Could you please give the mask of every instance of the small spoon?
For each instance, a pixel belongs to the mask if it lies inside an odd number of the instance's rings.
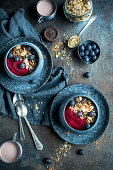
[[[13,98],[13,103],[16,109],[17,105],[17,102],[20,101],[24,102],[24,100],[22,96],[23,95],[17,94],[15,94]],[[21,117],[19,115],[19,120],[20,134],[20,138],[21,140],[25,140],[25,137],[22,123]]]
[[[80,32],[81,33],[79,33],[76,35],[71,37],[68,41],[68,47],[73,48],[77,46],[80,42],[80,36],[84,31],[85,29],[86,31],[87,27],[98,17],[95,15],[93,15],[89,20],[87,23]]]
[[[27,108],[25,104],[21,101],[18,101],[16,107],[17,105],[16,110],[18,115],[24,118],[28,126],[32,136],[35,143],[36,149],[41,150],[43,149],[43,145],[41,143],[38,139],[31,127],[28,121],[26,115],[27,117]]]

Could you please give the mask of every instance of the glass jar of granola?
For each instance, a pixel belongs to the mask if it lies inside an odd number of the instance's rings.
[[[72,22],[79,22],[87,20],[91,17],[93,9],[93,5],[92,0],[65,0],[64,6],[63,7],[64,13],[67,19],[68,19]]]

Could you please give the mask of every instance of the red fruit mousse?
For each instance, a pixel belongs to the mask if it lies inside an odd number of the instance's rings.
[[[75,98],[71,100],[70,100],[65,109],[64,116],[65,114],[65,119],[68,125],[74,129],[79,130],[84,130],[89,128],[95,123],[97,116],[97,110],[95,105],[89,98],[85,97],[77,97]]]
[[[31,47],[27,45],[19,45],[15,47],[8,53],[7,60],[7,65],[9,70],[14,74],[18,76],[26,76],[32,73],[33,73],[33,72],[36,68],[38,64],[38,59],[36,51]]]
[[[87,122],[86,123],[86,118],[84,119],[79,118],[81,117],[76,116],[74,112],[69,108],[71,107],[67,105],[65,111],[65,117],[66,121],[68,124],[70,126],[74,129],[80,130],[84,130],[85,125]]]
[[[28,75],[29,69],[28,67],[28,69],[24,68],[22,68],[24,69],[20,68],[20,64],[24,62],[20,61],[15,62],[14,59],[14,58],[10,59],[7,59],[7,65],[10,71],[14,74],[18,76],[24,76]]]

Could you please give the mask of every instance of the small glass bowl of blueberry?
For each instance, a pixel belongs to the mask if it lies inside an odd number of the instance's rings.
[[[93,63],[99,58],[100,54],[100,49],[97,43],[93,41],[89,40],[87,40],[81,43],[80,44],[78,47],[78,54],[81,60],[86,64],[92,64]]]

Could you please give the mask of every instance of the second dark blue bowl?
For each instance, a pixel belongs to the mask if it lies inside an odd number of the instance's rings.
[[[94,99],[93,99],[86,94],[80,93],[82,94],[76,94],[67,98],[61,105],[59,111],[59,115],[60,121],[63,127],[67,130],[73,133],[75,133],[79,135],[84,135],[91,132],[93,129],[94,131],[95,126],[97,126],[99,118],[99,109]],[[89,129],[81,130],[77,130],[73,128],[70,126],[69,125],[66,121],[64,113],[65,113],[65,109],[70,100],[77,97],[81,97],[80,96],[88,98],[93,102],[97,110],[97,116],[96,121],[93,126],[92,125]]]

